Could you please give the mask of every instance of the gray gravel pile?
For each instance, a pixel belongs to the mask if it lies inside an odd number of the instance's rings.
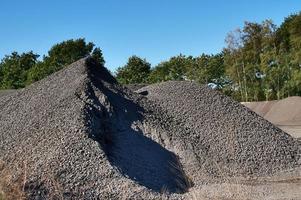
[[[147,117],[150,123],[156,118],[154,114],[157,110],[144,98],[119,85],[106,69],[97,65],[92,58],[85,58],[46,78],[24,89],[8,93],[0,97],[0,161],[4,163],[16,180],[24,180],[24,187],[29,199],[125,199],[162,199],[162,193],[171,193],[170,197],[177,199],[181,198],[180,194],[186,192],[189,186],[186,175],[176,154],[166,149],[152,138],[159,138],[159,132],[151,134],[148,130],[152,130],[151,125],[146,125]],[[144,110],[148,108],[155,112]]]
[[[187,82],[170,82],[146,87],[138,94],[120,86],[105,68],[99,66],[90,58],[85,58],[46,78],[24,89],[8,93],[0,97],[0,161],[6,163],[15,179],[24,179],[24,187],[29,199],[125,199],[160,199],[167,196],[171,199],[186,199],[189,187],[200,187],[202,183],[233,175],[263,175],[297,166],[300,155],[300,143],[252,112],[220,94]]]
[[[301,144],[295,139],[258,115],[248,109],[239,103],[234,101],[230,98],[219,93],[206,86],[200,86],[196,83],[188,81],[169,81],[144,87],[137,91],[137,93],[143,94],[150,100],[154,102],[164,110],[176,122],[177,126],[182,127],[187,132],[174,130],[174,135],[176,135],[190,145],[196,155],[197,165],[202,171],[205,171],[214,176],[232,176],[265,175],[300,166]]]

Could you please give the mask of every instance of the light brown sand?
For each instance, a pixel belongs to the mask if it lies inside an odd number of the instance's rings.
[[[301,138],[301,97],[293,96],[295,97],[290,97],[280,100],[273,101],[251,102],[242,102],[242,104],[246,106],[269,121],[276,125],[280,128],[294,137]]]

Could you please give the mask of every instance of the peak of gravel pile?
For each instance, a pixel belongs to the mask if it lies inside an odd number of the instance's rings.
[[[167,195],[170,199],[183,199],[191,187],[198,187],[205,182],[220,180],[228,176],[266,175],[300,165],[300,143],[252,112],[225,96],[190,82],[170,82],[144,87],[138,94],[120,86],[105,68],[96,64],[92,58],[85,58],[42,80],[24,89],[10,92],[0,96],[0,159],[10,170],[14,178],[24,180],[24,189],[29,199],[47,199],[51,198],[76,199],[159,199]]]
[[[116,81],[105,68],[97,65],[92,58],[84,58],[47,78],[24,89],[10,92],[0,97],[0,159],[15,177],[22,180],[26,176],[24,188],[29,199],[50,199],[54,198],[73,199],[117,199],[121,198],[140,199],[148,199],[161,198],[161,191],[167,191],[171,193],[180,194],[187,190],[186,176],[176,154],[168,150],[151,138],[156,138],[157,133],[151,134],[148,130],[151,126],[143,125],[147,107],[153,107],[144,101],[145,107],[139,104],[141,97],[118,85]]]

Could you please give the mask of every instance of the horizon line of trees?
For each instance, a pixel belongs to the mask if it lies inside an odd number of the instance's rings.
[[[150,63],[143,59],[137,56],[131,56],[126,64],[116,70],[115,77],[122,84],[144,83],[149,84],[171,80],[190,80],[205,84],[213,88],[221,91],[225,94],[232,97],[238,101],[255,101],[281,99],[290,96],[301,96],[301,12],[285,18],[284,22],[278,27],[270,20],[266,20],[261,23],[245,22],[243,27],[230,32],[225,39],[226,46],[220,53],[208,55],[202,54],[196,57],[183,55],[175,56],[152,67]],[[86,42],[84,38],[80,38],[75,40],[71,39],[54,45],[41,60],[37,59],[41,56],[30,51],[22,54],[14,52],[4,57],[0,63],[0,89],[16,89],[24,87],[47,76],[80,59],[89,55],[95,58],[102,67],[105,63],[101,49],[97,47],[91,42]]]
[[[266,20],[261,23],[245,22],[243,27],[230,32],[225,39],[226,46],[220,53],[213,55],[209,55],[203,54],[197,57],[187,56],[181,54],[160,63],[154,67],[144,59],[134,56],[130,57],[126,65],[117,69],[116,74],[117,80],[122,84],[131,84],[144,83],[148,84],[171,80],[190,80],[199,82],[201,84],[206,84],[213,88],[217,89],[239,101],[256,101],[280,99],[291,96],[301,96],[301,11],[300,13],[291,15],[285,19],[283,23],[278,27],[270,20]]]

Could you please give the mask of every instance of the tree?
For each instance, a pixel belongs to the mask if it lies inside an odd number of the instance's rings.
[[[149,82],[153,83],[171,80],[185,80],[191,78],[192,78],[193,71],[194,59],[192,56],[185,56],[181,54],[180,55],[172,57],[167,61],[162,62],[152,69],[150,75]]]
[[[170,58],[170,60],[166,62],[163,63],[163,65],[167,65],[165,66],[169,69],[168,80],[183,80],[187,79],[187,73],[188,69],[192,67],[193,63],[193,58],[194,57],[190,56],[187,57],[181,54],[180,55]]]
[[[64,41],[58,44],[55,44],[48,52],[48,56],[44,57],[44,62],[45,62],[50,66],[54,68],[54,71],[58,71],[57,70],[78,60],[91,54],[93,50],[94,44],[91,42],[87,43],[86,44],[85,39],[82,38],[74,40],[73,39],[65,41]]]
[[[225,82],[228,82],[225,77],[224,57],[223,53],[218,53],[220,54],[212,55],[210,56],[208,64],[208,68],[207,73],[208,73],[207,80],[208,80],[207,84],[210,83],[214,83],[218,88],[222,88],[224,86]]]
[[[43,57],[43,61],[38,63],[29,71],[28,76],[27,84],[40,80],[45,77],[51,74],[76,61],[89,55],[90,55],[103,67],[105,62],[100,48],[94,48],[95,45],[91,42],[87,43],[86,44],[85,39],[82,38],[74,40],[73,39],[69,40],[56,44],[48,51],[48,55]]]
[[[34,67],[37,62],[37,57],[38,59],[39,55],[35,54],[31,51],[30,52],[24,53],[23,52],[20,56],[17,52],[14,52],[10,55],[6,55],[2,60],[0,64],[0,77],[1,75],[0,83],[0,87],[4,89],[16,89],[24,87],[26,84],[27,75],[29,70]]]
[[[227,91],[227,93],[232,95],[236,99],[240,101],[248,101],[247,78],[246,73],[243,53],[242,48],[243,44],[242,37],[242,33],[240,29],[236,29],[235,31],[230,32],[227,36],[225,40],[227,47],[223,50],[225,70],[226,74],[232,82],[232,84],[228,85],[226,86],[228,87],[223,88],[223,91]]]
[[[247,85],[249,97],[250,98],[246,100],[256,101],[261,100],[264,96],[262,86],[262,79],[261,75],[262,73],[260,69],[260,55],[262,51],[262,39],[263,37],[262,24],[255,23],[249,22],[245,22],[243,30],[242,41],[243,39],[243,45],[242,49],[244,61],[244,68],[246,73]]]
[[[275,24],[270,20],[265,20],[262,24],[262,50],[260,54],[260,64],[259,69],[261,73],[259,78],[261,81],[261,88],[259,88],[263,91],[265,98],[264,100],[268,101],[272,98],[275,98],[275,94],[280,92],[279,91],[280,87],[279,88],[280,79],[279,75],[280,75],[279,71],[281,66],[283,66],[284,65],[280,65],[279,66],[281,58],[280,60],[278,53],[277,55],[277,36],[276,32],[277,28]],[[277,85],[275,85],[275,77],[277,80]]]
[[[223,84],[224,70],[223,58],[223,54],[221,53],[222,54],[210,55],[202,54],[202,55],[194,59],[193,68],[192,72],[188,73],[191,74],[188,76],[190,80],[195,80],[202,84],[207,84],[211,83],[215,84],[218,88],[221,88]]]
[[[209,62],[210,56],[205,54],[202,54],[202,55],[193,59],[193,64],[188,67],[187,70],[187,76],[189,80],[194,80],[199,82],[200,83],[208,84],[209,80],[209,68],[208,64]]]
[[[290,37],[289,41],[290,41],[291,52],[293,56],[291,57],[293,58],[292,63],[295,66],[301,67],[301,13],[297,14],[299,15],[293,15],[289,18],[291,18],[289,22],[287,22],[288,24],[289,37]]]
[[[248,101],[254,101],[265,100],[270,96],[271,88],[269,80],[270,71],[270,67],[272,64],[277,62],[276,57],[277,57],[276,38],[276,27],[271,20],[265,20],[260,24],[258,23],[246,22],[242,30],[238,29],[238,31],[230,33],[226,41],[228,45],[224,50],[225,58],[225,65],[227,74],[233,82],[232,88],[235,93],[240,93],[240,97],[239,100]]]
[[[102,66],[106,65],[105,64],[105,61],[103,57],[102,50],[98,47],[94,49],[91,55],[96,61],[98,63]]]
[[[150,83],[156,83],[166,81],[169,79],[169,70],[167,64],[166,66],[164,62],[163,62],[159,64],[154,68],[152,69],[151,70],[148,81]]]
[[[34,82],[38,81],[51,74],[55,72],[55,69],[49,65],[50,64],[44,61],[39,61],[41,62],[37,62],[35,66],[33,67],[28,71],[26,85],[28,85]]]
[[[150,75],[151,64],[149,63],[144,59],[139,58],[139,57],[134,55],[129,58],[127,63],[125,66],[121,67],[118,68],[116,74],[116,79],[122,84],[130,84],[141,83],[145,83],[148,81],[149,73]]]

